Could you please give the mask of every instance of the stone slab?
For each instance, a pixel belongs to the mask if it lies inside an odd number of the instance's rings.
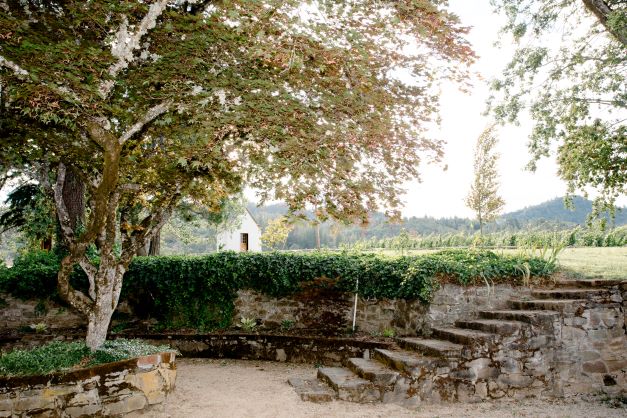
[[[510,336],[515,334],[520,331],[521,328],[528,325],[523,322],[517,321],[509,321],[494,319],[481,319],[477,320],[464,320],[456,322],[456,326],[460,328],[474,329],[475,330],[497,334],[503,336]]]
[[[293,387],[295,391],[303,401],[308,401],[320,403],[323,402],[329,402],[333,400],[337,397],[336,392],[327,385],[315,378],[308,378],[310,379],[296,377],[288,378],[288,383]]]
[[[442,339],[444,339],[457,344],[468,345],[472,345],[477,343],[490,342],[495,340],[497,336],[494,334],[476,330],[472,330],[460,328],[432,328],[433,336]]]
[[[399,375],[399,373],[390,369],[380,362],[361,358],[352,358],[348,360],[347,365],[351,370],[359,376],[370,381],[380,388],[392,387]]]
[[[434,339],[416,338],[406,337],[408,338],[400,338],[396,341],[404,348],[420,352],[428,355],[441,357],[444,358],[459,357],[461,354],[464,347],[462,345],[443,340]]]
[[[318,378],[333,388],[337,393],[339,399],[344,400],[361,403],[375,402],[380,400],[380,390],[374,386],[372,382],[361,378],[347,368],[337,367],[325,367],[318,369]]]

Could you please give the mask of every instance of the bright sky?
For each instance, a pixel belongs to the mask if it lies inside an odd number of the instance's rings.
[[[473,69],[486,80],[474,80],[472,93],[467,95],[454,88],[445,88],[441,97],[442,121],[439,136],[447,141],[445,152],[445,162],[449,166],[446,172],[437,166],[423,166],[423,183],[408,183],[403,216],[472,217],[472,213],[464,204],[464,199],[469,189],[473,174],[472,159],[475,140],[491,120],[482,115],[489,92],[487,81],[499,74],[511,57],[514,48],[505,45],[500,49],[493,46],[503,19],[493,13],[488,1],[449,0],[452,11],[459,15],[463,24],[473,27],[468,37],[479,57]],[[534,174],[524,169],[530,158],[526,146],[531,124],[523,122],[519,127],[507,127],[499,129],[499,143],[501,184],[500,192],[506,203],[505,212],[536,204],[566,194],[566,185],[557,177],[557,168],[554,158],[542,160]]]

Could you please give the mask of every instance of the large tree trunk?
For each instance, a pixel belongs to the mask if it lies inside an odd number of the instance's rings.
[[[67,169],[63,186],[63,200],[68,212],[70,226],[75,233],[77,231],[77,227],[84,224],[85,204],[85,186],[81,178],[77,175],[75,170],[69,167]]]
[[[122,283],[122,277],[125,269],[121,268],[115,259],[110,259],[107,263],[111,265],[104,267],[101,266],[95,279],[96,287],[95,302],[93,308],[88,314],[88,326],[86,339],[86,343],[89,348],[93,350],[98,348],[105,342],[112,315],[118,304]]]
[[[153,236],[150,240],[149,249],[149,255],[152,256],[156,256],[160,255],[160,249],[161,233],[161,229],[160,229],[155,232]]]

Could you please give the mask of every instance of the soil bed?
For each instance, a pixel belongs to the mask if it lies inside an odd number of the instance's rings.
[[[251,361],[198,359],[178,359],[177,364],[179,373],[175,390],[158,411],[131,414],[130,417],[178,418],[227,417],[276,417],[281,418],[314,417],[483,417],[491,418],[522,417],[618,418],[627,416],[626,408],[613,408],[600,399],[588,398],[557,400],[528,399],[523,401],[505,400],[473,404],[460,403],[437,405],[424,405],[414,412],[395,405],[372,404],[364,405],[340,401],[318,404],[301,401],[294,391],[287,383],[288,378],[294,376],[312,377],[315,373],[314,366],[284,363]]]

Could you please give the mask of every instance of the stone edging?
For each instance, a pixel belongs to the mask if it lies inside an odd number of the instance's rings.
[[[34,415],[51,416],[69,416],[118,415],[145,408],[164,401],[168,393],[174,389],[176,375],[175,352],[163,352],[156,354],[65,372],[59,372],[48,375],[9,377],[0,377],[0,417],[25,417]]]

